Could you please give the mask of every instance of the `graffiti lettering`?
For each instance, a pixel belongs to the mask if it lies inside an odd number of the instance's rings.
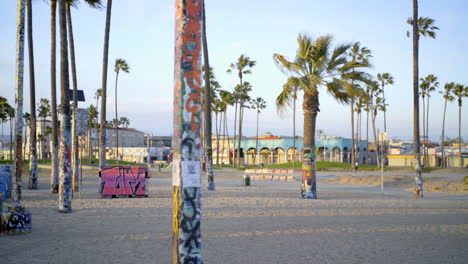
[[[146,180],[148,178],[147,167],[139,167],[135,166],[131,167],[115,166],[114,167],[102,166],[100,174],[101,180],[101,184],[100,193],[102,197],[113,197],[124,196],[128,197],[132,196],[139,197],[147,197]]]

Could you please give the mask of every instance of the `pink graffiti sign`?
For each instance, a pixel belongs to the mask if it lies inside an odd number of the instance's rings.
[[[129,166],[103,166],[100,171],[101,183],[101,188],[100,192],[102,197],[111,196],[109,197],[126,196],[147,196],[146,187],[146,178],[148,178],[147,167]]]

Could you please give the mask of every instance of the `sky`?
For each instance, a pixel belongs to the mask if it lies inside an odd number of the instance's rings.
[[[251,74],[245,77],[253,86],[251,97],[263,97],[267,102],[267,107],[260,115],[260,134],[267,132],[277,135],[292,135],[292,112],[279,116],[274,103],[287,77],[274,65],[272,54],[278,53],[293,59],[297,48],[296,38],[299,33],[307,34],[314,38],[327,34],[333,35],[335,44],[358,42],[371,50],[373,56],[371,74],[388,72],[394,77],[395,85],[385,86],[385,93],[388,105],[387,118],[387,133],[390,138],[407,140],[412,138],[412,40],[405,35],[410,28],[406,21],[412,14],[412,0],[363,0],[359,1],[343,0],[328,1],[308,0],[247,0],[225,1],[206,0],[208,46],[211,66],[223,89],[231,91],[238,82],[237,75],[225,73],[227,69],[241,54],[245,54],[257,63]],[[174,71],[174,0],[122,0],[113,2],[109,52],[107,116],[109,120],[114,117],[115,75],[113,65],[116,58],[124,58],[132,69],[129,74],[120,73],[118,84],[118,102],[119,116],[129,117],[131,127],[158,136],[172,135]],[[436,39],[420,38],[420,78],[432,73],[438,77],[441,90],[446,82],[454,82],[468,85],[467,56],[468,36],[466,26],[468,22],[468,0],[435,1],[431,0],[419,0],[419,16],[434,18],[439,29]],[[95,93],[101,86],[105,16],[105,10],[95,10],[82,3],[72,11],[77,65],[78,89],[84,90],[86,100],[80,107],[96,104]],[[0,0],[0,95],[5,97],[13,105],[15,88],[16,0]],[[50,13],[47,1],[35,0],[33,4],[33,29],[35,60],[36,100],[50,97]],[[330,97],[322,87],[320,91],[320,111],[317,118],[317,127],[330,136],[350,137],[350,114],[349,105],[340,104]],[[431,98],[429,118],[429,140],[440,141],[444,103],[442,96],[435,92]],[[447,105],[446,136],[451,138],[458,137],[458,105],[454,102]],[[256,136],[256,114],[254,110],[245,110],[243,135]],[[25,66],[24,85],[25,111],[29,113],[29,76],[27,50],[25,50]],[[462,109],[462,137],[468,140],[468,105]],[[296,118],[296,128],[298,136],[303,134],[303,114],[299,106]],[[228,125],[232,134],[234,110],[231,106],[228,110]],[[383,131],[383,118],[380,112],[377,118],[377,129]],[[362,133],[366,133],[364,115]]]

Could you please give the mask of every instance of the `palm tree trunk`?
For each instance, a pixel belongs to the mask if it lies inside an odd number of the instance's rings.
[[[418,63],[419,57],[419,40],[418,17],[418,0],[413,0],[413,104],[414,108],[413,119],[414,161],[415,171],[415,196],[423,198],[423,187],[421,166],[420,157],[419,117],[419,67]]]
[[[297,92],[296,88],[294,88],[293,107],[293,171],[295,170],[296,156],[297,152],[296,147],[296,124],[295,126],[296,120],[296,108]],[[257,136],[258,138],[258,135]]]
[[[118,94],[117,96],[118,77],[119,73],[118,70],[116,74],[115,89],[115,117],[116,121],[115,122],[116,140],[116,149],[115,156],[116,164],[119,164],[119,132],[118,122],[118,118],[117,99]]]
[[[68,61],[67,38],[66,15],[65,0],[59,0],[59,14],[60,36],[60,55],[61,59],[60,64],[61,86],[61,100],[62,110],[60,127],[61,125],[60,142],[60,155],[59,153],[60,161],[59,184],[58,207],[59,212],[64,213],[70,213],[72,209],[71,204],[71,168],[70,164],[71,160],[70,143],[71,126],[70,121],[69,86]]]
[[[78,140],[78,136],[76,130],[77,119],[76,110],[78,108],[77,93],[77,78],[76,65],[74,44],[73,29],[70,4],[68,0],[66,3],[66,14],[68,30],[69,40],[69,46],[71,69],[72,73],[73,87],[73,97],[72,120],[72,182],[72,187],[74,191],[78,191],[79,176],[79,157]]]
[[[375,124],[376,114],[373,114],[372,119],[372,123],[374,139],[374,142],[376,146],[376,155],[377,167],[380,168],[379,148],[379,145],[377,140],[377,136]],[[376,111],[375,109],[374,112]]]
[[[38,189],[37,182],[37,135],[36,128],[37,124],[36,121],[35,88],[35,82],[34,59],[33,34],[32,23],[32,5],[31,0],[27,0],[27,24],[28,34],[27,32],[28,40],[29,66],[30,80],[30,118],[31,154],[30,167],[29,184],[28,189]]]
[[[233,152],[234,150],[233,156],[233,160],[232,162],[235,167],[236,165],[237,158],[236,143],[236,134],[237,122],[238,102],[236,98],[235,105],[235,115],[234,122],[233,139]]]
[[[216,163],[218,167],[219,165],[219,156],[220,142],[219,144],[220,139],[220,135],[222,127],[223,121],[223,112],[220,112],[220,117],[219,126],[217,123],[216,126],[218,127],[217,132],[217,158]]]
[[[423,95],[422,99],[423,105],[422,109],[423,109],[423,142],[424,142],[423,147],[423,151],[424,159],[423,166],[426,167],[427,167],[427,158],[425,149],[426,149],[425,139],[426,141],[427,139],[425,134],[426,130],[425,126],[426,122],[425,117],[426,117],[425,110],[425,99]]]
[[[384,83],[382,80],[382,96],[384,107],[385,107],[383,111],[384,119],[384,131],[386,134],[386,101],[385,96]]]
[[[319,100],[318,95],[310,95],[304,92],[304,100],[303,104],[304,116],[304,145],[303,149],[302,170],[302,185],[301,192],[302,198],[309,199],[317,199],[316,182],[315,165],[316,161],[315,152],[315,138],[316,120],[317,114],[319,110]]]
[[[110,26],[111,18],[112,0],[107,0],[106,18],[105,33],[104,42],[103,61],[102,84],[101,111],[100,126],[99,147],[100,155],[99,165],[102,166],[106,165],[106,112],[107,90],[107,76],[108,56],[109,44]]]
[[[244,103],[242,99],[239,105],[239,128],[238,141],[238,145],[237,162],[237,166],[240,167],[241,165],[241,148],[242,130],[243,113],[244,107]]]
[[[441,148],[441,167],[443,168],[446,166],[445,161],[444,144],[444,140],[445,134],[444,136],[445,128],[445,121],[446,111],[447,103],[448,99],[446,97],[445,99],[443,115],[442,130]]]
[[[223,143],[222,154],[223,158],[221,162],[223,165],[224,163],[225,146],[226,140],[227,124],[227,110],[224,111],[223,129]],[[230,149],[228,144],[228,157],[229,155],[229,149]]]
[[[460,97],[458,100],[459,111],[458,116],[459,116],[458,121],[459,129],[458,127],[459,132],[458,135],[458,139],[459,157],[459,164],[460,168],[463,168],[463,162],[461,148],[461,114],[462,104],[462,100]]]
[[[14,146],[15,154],[14,153],[15,158],[12,175],[15,175],[14,184],[12,180],[12,176],[10,176],[10,182],[11,186],[9,186],[10,190],[13,190],[12,196],[15,203],[15,208],[21,209],[22,205],[21,201],[22,197],[22,170],[23,166],[22,151],[23,110],[23,86],[24,64],[24,44],[25,10],[25,4],[24,0],[18,0],[17,9],[17,23],[16,46],[16,80],[15,87],[16,85],[15,106],[15,116],[16,118],[14,130],[15,138]]]
[[[350,108],[351,116],[351,139],[352,143],[351,150],[351,167],[354,171],[355,165],[355,152],[354,127],[354,98],[351,98]]]
[[[208,47],[207,43],[206,20],[205,1],[203,0],[202,3],[202,37],[203,55],[204,63],[206,68],[205,81],[205,91],[204,96],[205,102],[204,121],[205,119],[204,128],[205,131],[204,136],[206,147],[206,153],[205,157],[206,171],[208,184],[207,189],[215,191],[214,175],[213,168],[212,145],[212,128],[211,105],[211,92],[209,76],[210,76],[210,69]],[[219,164],[219,134],[217,131],[217,160],[217,164]],[[216,129],[218,129],[217,124],[216,125]]]
[[[254,157],[254,165],[256,164],[256,160],[258,148],[258,136],[259,132],[258,134],[259,128],[259,111],[257,108],[257,117],[256,124],[257,122],[256,133],[256,143],[255,152],[256,150]],[[257,106],[258,108],[258,105]]]
[[[426,108],[427,106],[426,113],[426,123],[425,128],[426,130],[425,135],[427,143],[429,143],[428,129],[429,125],[429,97],[430,99],[429,93],[427,97],[427,101]],[[425,153],[428,158],[428,162],[427,166],[430,167],[429,159],[428,148],[427,146],[425,149],[426,152]]]

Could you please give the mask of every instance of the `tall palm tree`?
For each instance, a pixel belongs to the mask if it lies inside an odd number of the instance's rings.
[[[56,20],[57,0],[50,0],[50,10],[51,18],[50,22],[51,28],[51,64],[50,68],[51,88],[51,108],[52,130],[51,170],[51,178],[50,182],[51,184],[50,189],[51,193],[58,193],[58,163],[59,165],[58,150],[59,146],[58,141],[58,131],[57,104],[57,100],[56,93],[57,95],[56,80]]]
[[[227,137],[228,143],[228,158],[229,158],[231,151],[230,152],[230,147],[229,136],[227,135],[228,131],[227,126],[227,108],[229,105],[233,105],[234,101],[233,96],[229,91],[221,90],[220,89],[219,94],[221,102],[221,107],[223,114],[224,112],[224,116],[223,133],[223,145],[222,150],[223,148],[223,155],[225,151],[225,147],[226,139]]]
[[[435,30],[440,29],[434,25],[435,20],[425,17],[427,18],[422,17],[418,18],[418,0],[413,0],[413,17],[407,20],[408,24],[412,25],[413,51],[413,123],[414,156],[414,164],[416,173],[415,176],[415,196],[423,198],[423,191],[422,174],[420,158],[420,145],[419,112],[419,41],[420,35],[427,36],[435,38]],[[408,30],[407,34],[408,38],[410,34]]]
[[[356,86],[350,98],[350,102],[351,124],[351,138],[352,142],[351,153],[351,167],[355,170],[356,162],[356,144],[355,140],[354,121],[354,111],[355,101],[363,94],[357,90],[361,90]],[[368,67],[370,66],[369,59],[372,57],[371,52],[367,47],[362,47],[359,42],[355,42],[350,49],[349,54],[349,58],[353,61],[359,62]],[[355,82],[352,80],[352,85]],[[354,69],[351,70],[354,71]]]
[[[30,109],[31,113],[30,132],[30,150],[31,154],[30,165],[29,182],[28,189],[38,189],[37,182],[37,148],[36,115],[35,82],[34,59],[33,32],[32,26],[33,22],[32,13],[32,0],[27,0],[27,25],[28,47],[29,66],[30,90]]]
[[[441,150],[441,166],[444,167],[446,166],[444,149],[445,131],[445,120],[447,103],[448,101],[452,102],[455,98],[452,96],[452,92],[455,86],[455,82],[450,82],[452,83],[447,83],[444,85],[444,89],[443,93],[441,90],[440,94],[441,92],[445,100],[444,104],[443,119],[442,123]]]
[[[127,73],[131,72],[130,71],[130,68],[128,64],[124,59],[119,58],[115,60],[114,69],[115,73],[116,71],[115,91],[115,119],[118,121],[117,99],[117,92],[118,78],[120,71]],[[119,161],[119,139],[118,130],[118,126],[116,123],[116,155],[117,165]]]
[[[205,1],[202,1],[202,36],[203,58],[206,71],[204,78],[205,87],[204,88],[204,98],[205,106],[203,115],[204,119],[204,129],[205,151],[205,161],[207,181],[207,189],[214,191],[215,189],[212,152],[212,134],[211,101],[210,74],[210,69],[208,47],[207,41],[206,22],[206,18]],[[218,161],[219,159],[219,149],[218,151]],[[219,140],[218,143],[219,146]]]
[[[60,39],[60,53],[61,99],[61,120],[60,124],[61,128],[60,139],[60,164],[59,181],[58,204],[58,210],[62,213],[71,213],[72,208],[71,205],[71,163],[70,142],[71,132],[70,113],[69,90],[68,52],[67,45],[68,43],[67,38],[66,13],[65,0],[59,0],[59,17]]]
[[[18,212],[22,209],[22,205],[21,201],[22,197],[22,177],[23,158],[21,154],[22,150],[23,111],[23,91],[24,59],[24,39],[25,5],[25,0],[18,0],[17,9],[17,23],[16,46],[16,74],[15,93],[15,115],[17,118],[15,124],[15,159],[13,169],[13,174],[15,175],[15,179],[12,190],[13,190],[13,199],[15,203],[15,208]]]
[[[229,67],[231,67],[227,71],[228,73],[237,72],[239,79],[239,87],[243,88],[243,79],[244,75],[250,74],[252,73],[251,69],[256,65],[256,61],[251,60],[249,57],[244,54],[242,54],[235,63],[231,63]],[[240,102],[240,98],[235,93],[235,109],[234,132],[234,151],[236,154],[236,159],[238,167],[240,163],[240,145],[241,135],[239,135],[239,143],[237,147],[238,151],[236,153],[236,146],[235,142],[236,138],[236,132],[237,106]],[[240,113],[240,108],[239,111]]]
[[[105,30],[103,56],[102,86],[101,114],[100,119],[100,124],[99,147],[99,165],[102,166],[106,165],[106,114],[107,92],[107,74],[108,60],[109,46],[110,26],[111,18],[112,0],[107,0]]]
[[[252,87],[250,83],[248,82],[243,82],[243,84],[238,94],[239,98],[239,136],[238,141],[237,166],[240,166],[241,163],[240,158],[241,149],[242,129],[244,113],[244,109],[250,107],[245,103],[250,101],[250,99],[249,92],[252,91]]]
[[[427,144],[429,141],[428,133],[429,113],[429,103],[430,93],[436,90],[439,84],[437,81],[437,77],[431,74],[430,74],[424,78],[421,78],[420,90],[421,90],[420,94],[421,94],[423,106],[423,137]],[[428,154],[427,147],[425,147],[424,150],[424,165],[425,167],[429,166],[428,158]],[[427,104],[425,101],[426,96],[427,98]]]
[[[301,193],[303,198],[317,199],[315,169],[315,129],[316,119],[319,109],[319,88],[324,87],[336,99],[341,102],[347,102],[349,99],[348,91],[353,89],[353,84],[347,79],[358,80],[363,76],[363,72],[349,70],[363,66],[362,64],[354,61],[348,62],[346,56],[351,45],[347,44],[339,45],[332,50],[331,42],[333,38],[329,35],[319,37],[313,41],[309,36],[299,34],[297,39],[299,47],[293,61],[288,60],[285,56],[278,54],[274,54],[273,58],[277,66],[290,78],[296,78],[300,85],[300,89],[304,91],[303,101],[304,121],[304,143]],[[341,73],[350,72],[345,75]],[[345,79],[340,79],[341,75]]]
[[[459,165],[462,169],[463,167],[463,162],[461,148],[461,142],[462,144],[461,137],[461,117],[462,101],[463,97],[468,97],[468,86],[465,86],[461,84],[456,84],[453,90],[452,91],[453,96],[458,99],[457,100],[459,109],[458,118],[458,124],[459,128],[458,131],[458,138],[459,158]]]
[[[47,141],[47,137],[45,137],[45,126],[44,128],[46,118],[50,115],[51,108],[49,100],[45,98],[41,98],[40,101],[40,103],[38,109],[38,115],[41,119],[41,136],[44,142]],[[43,160],[45,151],[44,147],[44,143],[43,145],[41,141],[41,157]]]
[[[72,19],[71,10],[71,6],[77,7],[79,0],[66,0],[66,13],[67,23],[69,38],[69,47],[71,68],[73,84],[73,106],[72,113],[73,117],[72,122],[72,163],[73,165],[72,174],[74,190],[78,190],[79,168],[79,153],[78,136],[76,133],[76,110],[78,107],[78,99],[77,101],[78,92],[77,75],[75,54],[74,39]],[[88,5],[92,7],[97,9],[101,9],[102,7],[100,0],[84,0]]]
[[[380,73],[378,74],[377,75],[377,80],[380,82],[382,95],[383,104],[386,105],[385,92],[385,85],[389,85],[394,83],[394,80],[390,73]],[[386,134],[386,110],[383,111],[384,119],[384,131]]]
[[[257,116],[256,137],[256,152],[258,149],[258,137],[259,119],[259,115],[262,110],[266,108],[266,102],[263,98],[259,97],[257,97],[252,101],[253,105],[253,107],[256,111]],[[254,165],[256,161],[256,156],[255,154],[254,161]]]

